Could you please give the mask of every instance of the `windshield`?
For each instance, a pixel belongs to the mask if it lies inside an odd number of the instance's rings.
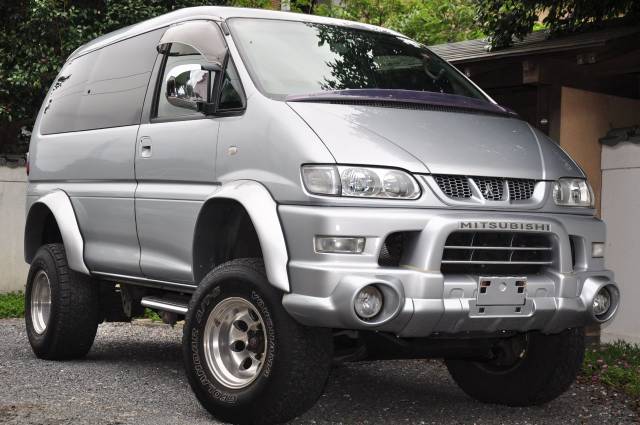
[[[353,89],[382,89],[405,90],[451,94],[486,100],[485,96],[449,65],[417,42],[390,34],[339,26],[293,21],[262,19],[235,18],[229,21],[233,38],[249,71],[254,82],[263,93],[274,98],[282,99],[290,95],[310,94],[322,91]]]

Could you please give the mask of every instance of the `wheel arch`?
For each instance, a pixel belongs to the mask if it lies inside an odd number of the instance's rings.
[[[237,181],[225,184],[216,192],[206,199],[197,219],[193,239],[193,272],[195,281],[199,282],[211,269],[221,263],[235,258],[260,256],[263,258],[268,279],[272,285],[289,293],[289,282],[287,269],[288,257],[287,249],[282,228],[277,211],[277,205],[266,188],[256,181]],[[257,244],[257,248],[252,250],[252,244]]]
[[[44,244],[54,242],[62,242],[64,246],[68,264],[72,270],[89,275],[90,273],[84,262],[84,243],[71,201],[66,193],[61,190],[57,190],[41,197],[31,204],[26,219],[24,237],[24,257],[26,262],[30,264],[39,248]]]

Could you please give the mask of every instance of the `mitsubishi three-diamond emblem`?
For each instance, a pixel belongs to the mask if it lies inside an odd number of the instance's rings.
[[[485,189],[483,192],[484,197],[487,198],[493,197],[494,193],[493,192],[492,186],[491,184],[487,184],[485,185]]]

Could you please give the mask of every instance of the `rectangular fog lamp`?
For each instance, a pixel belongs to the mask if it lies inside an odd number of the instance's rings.
[[[316,252],[321,253],[355,254],[359,254],[364,251],[365,243],[365,237],[347,237],[325,236],[316,236],[315,241],[315,248]]]
[[[592,244],[592,257],[595,258],[600,258],[604,257],[605,248],[605,244],[600,242],[595,242],[593,243]]]

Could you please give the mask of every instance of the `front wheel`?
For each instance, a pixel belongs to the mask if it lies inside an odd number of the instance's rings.
[[[531,332],[507,339],[496,345],[493,359],[489,361],[479,361],[451,359],[445,361],[450,374],[463,391],[479,401],[514,406],[527,406],[543,404],[554,399],[566,391],[575,380],[583,362],[585,346],[583,329],[571,329],[559,334],[545,335],[538,332]]]
[[[211,271],[201,282],[190,303],[183,334],[183,350],[186,372],[191,386],[201,404],[214,416],[226,422],[253,424],[281,423],[300,415],[313,405],[321,395],[329,373],[332,357],[332,338],[329,330],[305,327],[297,323],[286,313],[281,303],[282,294],[270,285],[266,278],[262,259],[237,259],[224,264]]]

